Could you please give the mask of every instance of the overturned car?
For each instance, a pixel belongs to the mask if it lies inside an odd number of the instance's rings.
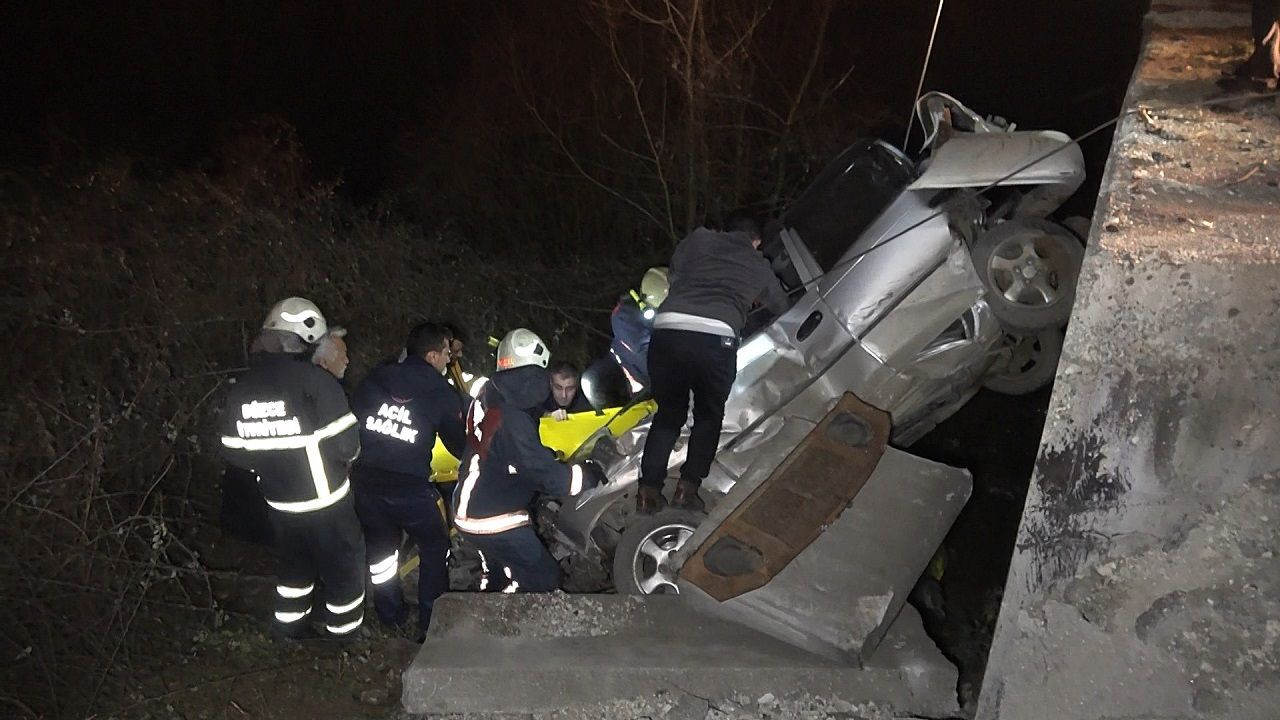
[[[738,354],[738,375],[728,400],[718,454],[702,489],[713,517],[727,518],[728,509],[717,506],[749,475],[758,481],[796,462],[801,442],[835,422],[834,438],[852,432],[872,451],[866,473],[874,471],[888,445],[899,472],[912,472],[911,456],[900,452],[962,406],[982,386],[1010,394],[1030,392],[1051,382],[1084,250],[1075,232],[1047,219],[1084,181],[1081,150],[1067,136],[1054,131],[1017,131],[1000,121],[986,120],[948,96],[934,93],[922,97],[917,111],[926,132],[925,157],[917,162],[882,140],[859,140],[834,159],[790,208],[763,248],[790,298],[790,309],[777,317],[754,313]],[[606,568],[620,593],[680,592],[679,567],[693,549],[684,547],[705,518],[671,510],[648,518],[631,516],[647,421],[618,435],[605,426],[575,454],[575,459],[591,457],[606,469],[610,482],[573,499],[547,502],[540,519],[555,552]],[[969,492],[967,474],[961,483],[947,486],[948,511],[937,517],[939,543]],[[683,463],[686,434],[671,457],[672,469]],[[852,421],[832,420],[832,412],[847,405]]]

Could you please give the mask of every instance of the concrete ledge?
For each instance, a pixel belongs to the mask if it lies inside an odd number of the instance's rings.
[[[1273,99],[1223,104],[1216,80],[1243,57],[1248,44],[1248,3],[1223,0],[1155,2],[1138,66],[1114,138],[1072,317],[1012,564],[978,709],[978,719],[1208,718],[1274,720],[1280,707],[1280,526],[1280,191],[1280,117]]]
[[[532,713],[653,696],[658,692],[683,693],[713,701],[744,693],[753,697],[804,694],[853,702],[877,702],[903,712],[941,718],[956,712],[956,672],[922,631],[915,611],[905,612],[889,632],[877,656],[862,669],[841,665],[742,627],[690,611],[678,596],[556,595],[448,594],[437,602],[428,639],[404,677],[402,704],[411,713]]]

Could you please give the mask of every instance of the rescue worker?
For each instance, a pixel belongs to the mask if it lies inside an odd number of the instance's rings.
[[[625,373],[633,395],[650,386],[647,354],[656,313],[669,293],[668,270],[664,267],[651,267],[643,275],[639,291],[632,289],[622,296],[612,311],[611,322],[613,337],[609,352]]]
[[[485,569],[495,575],[500,571],[508,584],[503,591],[548,592],[559,588],[562,569],[543,544],[531,524],[531,509],[537,495],[573,496],[605,480],[602,472],[591,462],[569,466],[557,461],[553,452],[539,440],[537,416],[550,391],[546,368],[551,354],[541,339],[531,331],[520,327],[508,333],[498,345],[497,370],[467,411],[467,445],[462,459],[461,479],[456,491],[455,524],[462,535],[482,553]]]
[[[420,561],[418,588],[418,639],[423,639],[429,625],[435,599],[448,589],[446,558],[450,546],[442,499],[430,480],[432,451],[438,436],[454,456],[462,454],[464,440],[462,399],[443,376],[451,356],[450,339],[443,326],[423,322],[410,330],[403,362],[376,366],[354,392],[352,406],[359,423],[362,452],[352,471],[356,511],[365,534],[375,610],[380,621],[390,628],[404,629],[409,617],[399,580],[399,550],[404,532],[417,544]]]
[[[693,400],[693,422],[685,460],[671,501],[675,507],[701,512],[705,508],[697,490],[707,475],[718,446],[726,402],[736,374],[737,350],[749,311],[757,298],[777,314],[787,310],[787,296],[767,261],[758,251],[762,239],[754,223],[744,218],[731,224],[729,233],[699,227],[677,245],[670,264],[670,293],[657,312],[648,357],[652,396],[658,405],[645,443],[635,504],[638,514],[653,514],[666,504],[662,494],[672,450],[687,419],[691,393]]]
[[[256,473],[274,527],[277,556],[277,581],[273,632],[294,640],[309,635],[311,612],[321,610],[313,599],[317,580],[324,584],[324,626],[329,637],[352,637],[362,624],[364,597],[363,567],[364,543],[349,492],[348,467],[359,451],[356,420],[335,377],[310,362],[310,352],[326,335],[328,324],[318,308],[307,299],[292,296],[272,307],[249,359],[249,369],[238,377],[230,389],[221,422],[221,441],[226,462]]]
[[[549,414],[557,420],[565,420],[568,414],[590,411],[594,409],[580,388],[580,374],[574,365],[566,361],[560,361],[550,366],[548,372],[550,387],[550,395],[542,407],[543,414]]]

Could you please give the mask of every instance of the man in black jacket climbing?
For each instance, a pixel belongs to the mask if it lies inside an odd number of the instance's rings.
[[[638,514],[652,514],[666,505],[662,493],[671,452],[688,417],[691,394],[693,402],[693,422],[686,457],[671,502],[676,507],[701,512],[705,506],[697,493],[717,450],[727,399],[736,375],[737,350],[751,305],[758,300],[778,315],[787,309],[787,297],[766,259],[757,251],[762,240],[755,224],[746,218],[732,222],[727,233],[698,227],[676,246],[669,268],[670,293],[657,311],[647,357],[652,395],[658,406],[645,443],[636,498]]]
[[[418,638],[424,637],[429,624],[435,599],[448,589],[446,557],[450,546],[443,501],[430,479],[432,451],[438,436],[453,455],[461,455],[464,442],[462,398],[443,376],[451,356],[449,331],[438,325],[423,322],[410,330],[403,361],[376,366],[354,392],[352,405],[359,423],[362,452],[352,471],[357,511],[365,534],[375,609],[382,624],[401,629],[409,621],[398,576],[402,533],[407,533],[418,546],[420,564],[418,587]]]
[[[237,377],[229,391],[220,427],[224,458],[230,464],[255,474],[269,509],[277,552],[277,581],[273,631],[288,638],[306,637],[309,633],[317,580],[324,584],[324,625],[329,636],[349,637],[362,625],[364,596],[363,567],[364,544],[349,492],[348,466],[360,450],[356,422],[336,378],[310,361],[310,352],[326,334],[328,325],[317,307],[306,299],[294,297],[279,302],[269,313],[249,360],[249,369]]]
[[[490,582],[506,583],[505,591],[548,592],[560,587],[561,569],[531,526],[531,509],[538,495],[573,496],[603,481],[603,474],[591,463],[567,465],[557,461],[553,452],[539,441],[538,416],[551,391],[546,369],[551,352],[534,332],[520,327],[507,334],[498,346],[497,371],[467,412],[467,443],[460,470],[460,480],[455,493],[455,526],[482,554]]]

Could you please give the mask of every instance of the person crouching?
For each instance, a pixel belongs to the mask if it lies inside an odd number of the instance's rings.
[[[520,327],[505,336],[498,347],[497,371],[466,413],[467,443],[461,463],[461,478],[455,491],[455,526],[468,542],[480,551],[489,574],[508,592],[551,592],[561,585],[561,568],[532,528],[531,509],[538,495],[574,496],[604,481],[604,474],[591,462],[569,465],[557,461],[553,452],[540,442],[537,418],[551,391],[546,368],[551,355],[545,343],[533,332]]]

